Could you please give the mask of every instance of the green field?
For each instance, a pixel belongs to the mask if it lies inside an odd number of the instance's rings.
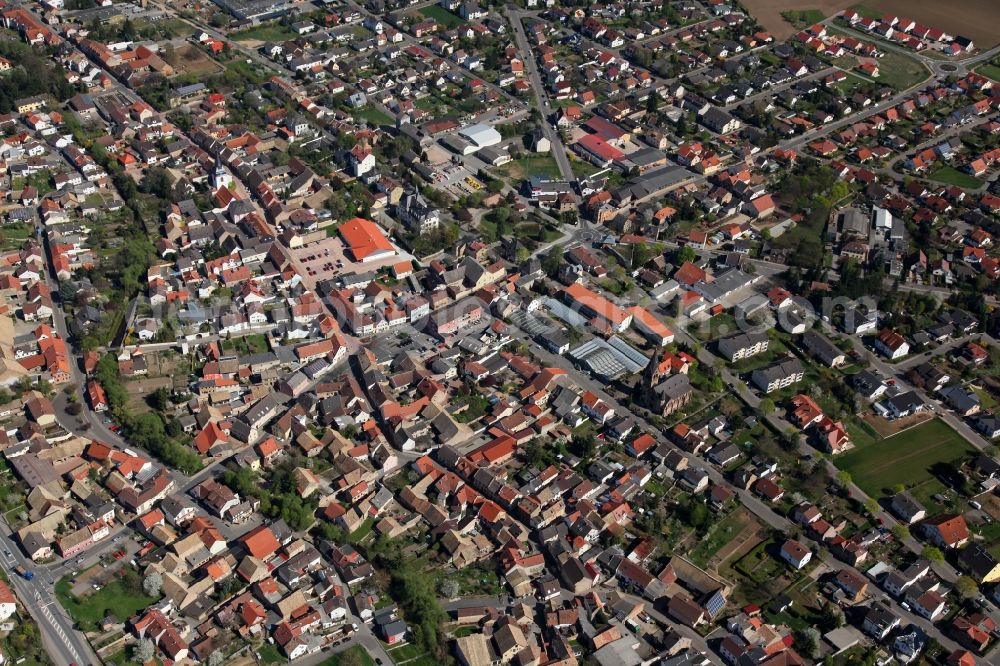
[[[394,121],[392,117],[378,109],[372,106],[368,105],[355,110],[351,113],[357,118],[365,120],[371,125],[393,125]]]
[[[846,79],[833,85],[845,95],[852,93],[859,85],[865,85],[869,84],[868,80],[861,77],[848,71]]]
[[[984,184],[982,180],[967,173],[958,170],[953,167],[945,165],[930,172],[928,178],[935,181],[958,186],[967,189],[975,189],[980,187]]]
[[[522,180],[534,175],[546,177],[559,177],[560,173],[554,158],[548,154],[526,156],[512,161],[496,169],[500,175],[517,180]]]
[[[916,85],[927,79],[929,74],[926,68],[919,62],[907,56],[888,50],[884,50],[884,56],[878,60],[879,76],[876,80],[881,83],[888,85],[898,90],[904,90]]]
[[[237,41],[257,41],[266,42],[270,41],[275,42],[284,41],[295,38],[297,35],[292,29],[279,23],[273,23],[257,26],[230,34],[232,38]]]
[[[891,494],[893,487],[900,484],[909,487],[935,479],[932,470],[936,464],[956,461],[977,451],[949,426],[939,419],[935,419],[886,439],[856,449],[836,458],[834,462],[839,469],[849,472],[854,482],[868,495],[875,497]]]
[[[1000,65],[996,64],[984,64],[974,71],[995,81],[1000,82]]]
[[[374,662],[371,656],[359,645],[355,645],[348,650],[338,653],[319,663],[319,666],[339,666],[344,655],[351,654],[364,666],[373,666]]]
[[[885,48],[880,48],[884,55],[878,59],[879,77],[870,80],[901,90],[908,89],[928,79],[930,74],[927,68],[918,61],[911,57]],[[856,34],[831,26],[828,31],[830,34],[854,36]],[[872,41],[877,45],[883,40],[877,38]],[[853,8],[860,13],[864,14],[857,5]],[[867,77],[858,77],[868,81]]]
[[[427,18],[435,20],[447,29],[466,24],[466,22],[458,16],[438,5],[433,4],[422,8],[418,11]]]
[[[158,599],[141,594],[134,594],[125,589],[120,580],[115,580],[97,591],[80,598],[73,596],[71,592],[72,584],[69,577],[57,581],[55,588],[56,594],[60,602],[74,620],[84,629],[91,629],[102,619],[109,614],[113,614],[118,620],[123,622],[151,604]]]

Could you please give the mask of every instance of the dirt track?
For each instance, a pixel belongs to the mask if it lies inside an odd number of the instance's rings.
[[[946,3],[928,0],[866,0],[865,6],[877,11],[897,14],[931,27],[938,27],[952,34],[959,34],[972,38],[978,47],[988,49],[1000,42],[1000,3],[981,0],[954,0]],[[785,39],[795,32],[795,28],[781,18],[781,12],[792,10],[819,10],[825,15],[830,16],[857,3],[851,0],[745,0],[741,3],[779,40]]]

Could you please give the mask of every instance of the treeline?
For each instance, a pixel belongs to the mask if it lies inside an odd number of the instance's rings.
[[[58,64],[49,60],[25,44],[13,41],[0,41],[0,55],[11,62],[12,69],[0,75],[0,113],[8,113],[16,110],[15,101],[22,98],[42,94],[53,95],[60,103],[73,96],[77,91],[67,80],[63,68]]]

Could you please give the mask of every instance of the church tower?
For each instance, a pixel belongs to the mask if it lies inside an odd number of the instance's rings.
[[[228,171],[224,166],[218,153],[215,155],[215,162],[213,171],[211,177],[212,186],[214,190],[230,187],[233,181],[231,176]]]

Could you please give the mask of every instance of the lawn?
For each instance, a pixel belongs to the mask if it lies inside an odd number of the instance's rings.
[[[879,49],[885,54],[878,59],[879,77],[870,80],[901,90],[908,89],[928,79],[930,74],[927,68],[917,60],[901,53],[886,49]],[[835,27],[830,27],[828,31],[830,34],[843,36],[854,35]],[[855,5],[854,10],[861,11]],[[876,45],[881,40],[875,39]]]
[[[232,38],[237,41],[243,41],[280,42],[295,38],[296,34],[290,27],[277,23],[269,23],[271,24],[260,25],[230,34]]]
[[[244,60],[234,60],[226,64],[226,70],[234,75],[234,76],[251,84],[261,84],[269,78],[268,71],[262,67],[248,63]]]
[[[736,510],[715,524],[690,553],[690,560],[700,567],[705,567],[711,558],[740,534],[747,523],[748,517],[742,510]]]
[[[1000,65],[996,64],[984,64],[974,71],[995,81],[1000,82]]]
[[[516,180],[523,180],[535,175],[544,177],[557,178],[561,175],[553,157],[547,153],[540,155],[531,155],[514,160],[498,168],[498,172],[505,177]]]
[[[730,313],[722,313],[711,317],[707,320],[703,320],[689,325],[688,332],[697,338],[703,341],[711,341],[741,332],[735,318]]]
[[[893,487],[900,484],[910,487],[936,478],[931,470],[939,463],[949,463],[971,454],[976,450],[948,425],[937,418],[869,446],[861,447],[836,459],[835,463],[839,469],[849,472],[857,485],[868,494],[875,497],[891,494]]]
[[[767,541],[760,544],[735,563],[733,568],[738,572],[757,583],[763,583],[777,579],[783,573],[785,565],[770,554],[768,550],[776,548],[774,541]]]
[[[0,247],[7,249],[20,248],[23,244],[25,240],[34,235],[35,229],[33,225],[21,223],[4,224],[0,229]]]
[[[241,354],[253,354],[262,353],[268,351],[268,344],[266,338],[262,333],[239,337],[223,342],[223,349],[234,350]]]
[[[350,534],[351,543],[358,543],[365,539],[372,532],[375,522],[375,518],[367,518],[356,530]]]
[[[402,662],[411,660],[426,654],[425,650],[419,645],[410,643],[387,650],[395,664]]]
[[[55,589],[60,602],[74,620],[85,630],[92,628],[109,613],[115,615],[119,621],[124,621],[158,600],[144,594],[135,594],[126,590],[121,581],[116,580],[108,584],[98,591],[80,598],[74,597],[70,591],[72,587],[69,576],[57,582]]]
[[[977,189],[983,185],[983,181],[976,177],[958,170],[951,166],[945,165],[931,171],[927,177],[932,180],[948,184],[952,184],[965,189]]]
[[[422,8],[418,11],[425,17],[434,20],[441,24],[447,29],[466,24],[466,22],[458,16],[436,4],[433,4]]]
[[[905,55],[888,50],[883,48],[884,56],[878,59],[879,76],[875,81],[890,86],[898,90],[904,90],[916,85],[928,78],[929,74],[926,68],[919,62]]]
[[[263,643],[257,652],[259,653],[261,662],[265,664],[273,664],[286,662],[287,658],[282,655],[274,645],[267,643]]]
[[[356,118],[365,120],[371,125],[392,125],[394,122],[392,117],[371,105],[367,105],[352,112]]]
[[[845,79],[835,84],[835,87],[842,93],[846,95],[852,93],[857,86],[868,84],[867,80],[855,74],[848,72]]]
[[[356,645],[345,651],[338,653],[319,663],[318,666],[339,666],[344,656],[349,653],[354,655],[363,666],[374,666],[373,658],[360,646]]]
[[[456,629],[451,634],[456,638],[458,638],[472,635],[482,633],[482,629],[477,626],[464,626]]]
[[[854,415],[850,415],[842,420],[853,443],[856,448],[866,447],[878,443],[881,438],[877,432],[868,424]]]

